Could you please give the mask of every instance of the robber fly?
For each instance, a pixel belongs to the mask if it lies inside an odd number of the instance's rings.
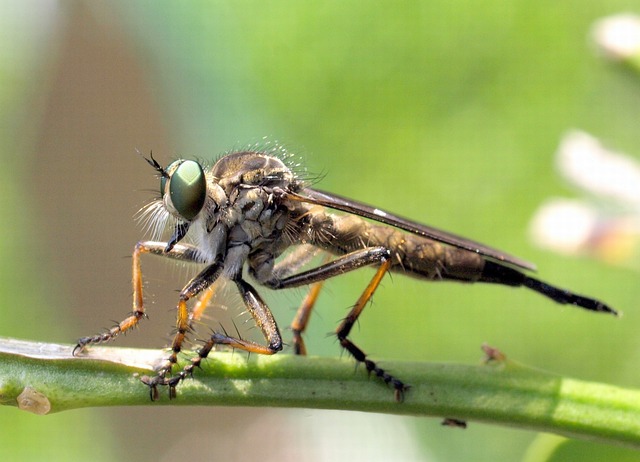
[[[253,285],[243,277],[244,267],[259,285],[276,290],[311,285],[311,291],[301,306],[292,324],[294,350],[301,355],[306,352],[302,336],[322,281],[367,266],[376,267],[375,275],[335,332],[340,344],[356,361],[393,388],[396,400],[401,401],[409,385],[378,366],[349,337],[352,328],[386,273],[392,271],[431,281],[478,282],[527,287],[561,304],[572,304],[588,310],[617,314],[615,310],[599,301],[558,288],[525,274],[535,269],[532,264],[487,246],[392,214],[356,201],[308,187],[278,148],[264,151],[255,149],[225,154],[209,168],[193,160],[178,159],[165,168],[151,156],[146,160],[160,176],[160,196],[146,207],[146,213],[152,227],[157,229],[171,228],[172,234],[168,242],[142,241],[137,243],[133,253],[133,311],[128,317],[106,332],[79,339],[74,351],[81,351],[86,345],[108,341],[136,326],[145,315],[140,260],[142,254],[153,254],[181,261],[205,264],[204,269],[184,286],[179,295],[176,326],[170,355],[154,376],[144,378],[152,399],[158,398],[158,386],[169,386],[169,397],[175,397],[175,387],[194,370],[216,345],[224,345],[254,353],[272,355],[283,349],[283,340],[277,323],[269,308]],[[267,345],[215,331],[178,375],[171,374],[194,322],[200,319],[211,292],[208,288],[221,277],[234,282],[247,310],[264,336]],[[334,257],[310,269],[304,270],[319,252]],[[193,298],[200,298],[192,308],[187,304]]]

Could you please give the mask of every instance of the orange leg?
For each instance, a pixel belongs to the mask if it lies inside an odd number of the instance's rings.
[[[274,354],[282,349],[282,339],[276,322],[269,308],[256,291],[250,284],[242,279],[235,281],[247,310],[251,315],[267,341],[268,345],[262,345],[252,341],[248,341],[221,333],[214,333],[206,344],[211,343],[211,348],[217,344],[227,345],[231,347],[254,353],[269,355]]]
[[[396,400],[401,402],[404,398],[404,393],[409,387],[367,358],[366,354],[348,338],[351,330],[380,283],[385,274],[391,268],[390,252],[385,247],[372,247],[354,251],[315,268],[280,279],[274,278],[265,282],[266,285],[274,289],[282,289],[320,282],[329,278],[373,264],[380,265],[371,281],[347,316],[340,324],[336,331],[339,342],[358,362],[363,362],[369,373],[373,373],[386,383],[393,386]],[[292,326],[294,334],[298,323],[304,327],[312,308],[305,308],[306,299],[296,317]],[[314,295],[310,294],[309,297],[313,303]]]
[[[210,287],[199,296],[198,300],[192,309],[189,315],[189,322],[191,326],[195,322],[200,321],[205,311],[208,307],[211,299],[215,292],[212,287]]]
[[[367,359],[366,354],[348,338],[351,330],[367,304],[370,300],[385,274],[389,269],[391,265],[391,260],[387,259],[383,263],[378,269],[374,276],[354,306],[337,328],[336,334],[341,345],[346,350],[359,362],[364,363],[366,368],[369,373],[373,373],[387,384],[391,384],[394,389],[395,400],[400,402],[404,400],[404,393],[409,387],[377,365],[374,361]]]
[[[150,396],[152,401],[158,399],[159,395],[157,389],[157,385],[169,385],[169,399],[176,398],[175,388],[178,383],[188,375],[192,375],[194,367],[199,366],[199,361],[197,365],[190,364],[178,375],[174,377],[166,377],[177,362],[179,353],[186,338],[188,333],[193,330],[192,326],[194,322],[199,321],[207,308],[214,291],[210,286],[200,296],[193,309],[189,311],[187,305],[186,300],[180,300],[177,311],[176,332],[173,339],[171,348],[172,352],[164,365],[157,371],[157,375],[152,378],[145,376],[141,379],[144,383],[150,387]],[[209,351],[213,346],[212,344]]]
[[[144,252],[184,261],[198,261],[198,250],[192,246],[171,244],[161,242],[145,241],[136,243],[132,257],[133,312],[128,317],[106,332],[92,336],[80,338],[75,348],[74,353],[89,344],[105,342],[113,339],[138,325],[139,320],[146,316],[144,308],[143,285],[140,257]],[[159,369],[159,376],[164,377],[176,362],[180,351],[193,322],[200,319],[212,295],[213,291],[205,291],[192,313],[188,311],[187,301],[209,287],[217,278],[221,272],[221,263],[215,263],[207,267],[182,290],[177,308],[176,333],[173,339],[171,348],[172,352],[165,365]]]
[[[137,326],[142,317],[146,317],[143,300],[142,276],[140,262],[140,257],[142,253],[152,252],[153,253],[162,253],[166,244],[149,242],[138,242],[135,247],[132,256],[132,273],[133,295],[133,308],[132,312],[129,316],[107,331],[93,336],[83,337],[78,340],[74,350],[74,355],[77,351],[81,351],[86,345],[107,342]]]
[[[191,324],[194,314],[189,312],[187,302],[192,298],[209,288],[217,279],[222,271],[222,264],[218,262],[208,266],[196,276],[182,289],[177,307],[176,332],[173,339],[171,347],[171,353],[164,365],[157,370],[157,376],[151,379],[147,378],[143,378],[143,382],[149,386],[152,400],[157,397],[157,385],[163,385],[170,384],[171,379],[166,379],[166,375],[171,374],[172,367],[178,362],[178,357],[188,333],[192,331]],[[170,398],[175,397],[175,386],[170,386],[169,394]],[[200,308],[195,316],[201,316],[204,308]]]
[[[290,326],[293,333],[293,346],[295,354],[300,355],[306,355],[307,353],[306,347],[302,335],[306,328],[312,311],[322,288],[323,282],[319,282],[312,285],[309,291],[300,306]]]
[[[150,394],[152,401],[158,397],[157,385],[168,385],[170,399],[176,396],[175,389],[181,380],[193,374],[193,370],[198,367],[216,345],[225,345],[253,353],[268,355],[274,354],[282,349],[282,339],[276,322],[269,308],[252,286],[244,280],[240,279],[235,281],[246,307],[269,344],[265,346],[258,343],[230,336],[224,333],[213,333],[203,346],[199,349],[197,357],[192,358],[191,363],[184,367],[180,373],[173,377],[165,378],[166,374],[176,362],[180,344],[183,339],[179,329],[174,340],[173,351],[167,365],[160,369],[158,376],[153,378],[143,377],[142,381],[150,387]],[[187,289],[196,279],[195,279],[183,290],[183,294]],[[174,342],[179,338],[178,345]]]

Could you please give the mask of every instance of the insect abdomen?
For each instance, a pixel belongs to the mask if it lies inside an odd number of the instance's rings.
[[[449,279],[472,282],[480,280],[485,264],[484,258],[479,254],[462,249],[451,247],[420,236],[410,234],[388,226],[374,224],[353,215],[335,215],[323,213],[324,218],[318,221],[322,223],[321,232],[325,241],[323,247],[336,255],[367,247],[385,247],[391,252],[392,264],[391,270],[411,276],[431,280]]]

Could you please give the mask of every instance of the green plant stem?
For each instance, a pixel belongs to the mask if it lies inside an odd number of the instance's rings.
[[[614,444],[640,447],[640,391],[561,377],[523,366],[507,359],[476,366],[452,364],[414,363],[400,362],[383,365],[411,385],[404,402],[395,402],[392,390],[362,370],[355,370],[351,360],[283,355],[264,357],[217,351],[196,374],[179,385],[177,399],[169,400],[167,390],[162,387],[159,401],[151,402],[148,391],[139,376],[149,374],[167,353],[162,351],[105,347],[93,347],[76,357],[72,356],[72,346],[45,344],[0,338],[0,404],[17,406],[40,414],[85,407],[136,405],[200,405],[294,407],[349,410],[419,416],[437,416],[499,424]],[[45,406],[37,405],[43,399]]]

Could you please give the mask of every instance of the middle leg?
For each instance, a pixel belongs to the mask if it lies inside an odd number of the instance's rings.
[[[290,325],[293,335],[293,347],[295,355],[306,355],[307,353],[306,347],[302,335],[306,329],[309,319],[323,285],[323,282],[318,282],[313,284],[299,307],[293,320]]]
[[[178,357],[188,333],[192,330],[192,323],[195,318],[193,313],[190,313],[187,304],[190,299],[205,291],[217,280],[221,273],[223,268],[222,263],[218,262],[207,267],[195,277],[184,287],[180,293],[177,309],[176,330],[172,343],[170,356],[166,360],[164,364],[158,369],[155,377],[150,378],[145,376],[141,379],[150,389],[150,396],[152,400],[157,399],[158,395],[157,389],[158,385],[169,385],[169,398],[175,397],[175,386],[173,378],[167,378],[171,373],[173,366],[178,362]],[[198,317],[202,314],[201,310],[194,315]],[[180,378],[178,375],[178,383]]]
[[[350,353],[355,360],[359,362],[364,363],[368,373],[372,373],[394,388],[394,394],[396,401],[400,402],[404,400],[404,393],[409,387],[368,358],[364,352],[348,338],[353,327],[367,304],[371,299],[382,279],[391,266],[391,260],[388,259],[383,262],[366,288],[350,311],[337,328],[336,333],[341,346]]]
[[[381,246],[358,250],[342,256],[333,261],[324,264],[316,268],[281,279],[274,278],[264,284],[275,289],[280,289],[310,284],[317,284],[329,278],[343,274],[375,263],[380,265],[371,281],[349,313],[336,330],[336,334],[341,345],[357,361],[365,364],[366,369],[394,388],[395,399],[401,402],[404,398],[404,393],[410,387],[381,368],[373,361],[368,359],[365,353],[348,338],[353,327],[367,304],[371,299],[382,279],[391,266],[391,261],[389,251]],[[316,298],[319,286],[314,285],[297,314],[292,325],[295,339],[295,329],[301,326],[303,331]],[[300,344],[304,349],[304,344]]]
[[[175,388],[181,380],[192,375],[195,368],[200,366],[203,360],[207,358],[212,349],[217,345],[225,345],[252,353],[271,355],[281,351],[283,347],[282,339],[276,322],[270,309],[257,292],[254,287],[242,279],[235,281],[247,309],[260,329],[267,342],[266,346],[258,343],[231,336],[221,332],[214,332],[198,351],[198,356],[192,358],[190,363],[186,365],[179,374],[168,379],[163,379],[154,385],[162,384],[170,387],[170,397],[175,397]]]

